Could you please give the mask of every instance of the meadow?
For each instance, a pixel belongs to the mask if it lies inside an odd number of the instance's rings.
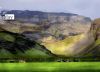
[[[100,72],[100,62],[34,62],[32,63],[0,63],[0,72]]]

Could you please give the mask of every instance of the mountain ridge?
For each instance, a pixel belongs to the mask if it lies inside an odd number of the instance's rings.
[[[100,33],[99,29],[100,23],[99,25],[99,20],[93,21],[90,18],[74,14],[68,14],[66,17],[65,13],[60,13],[62,14],[56,13],[52,13],[54,14],[40,12],[34,11],[17,11],[15,10],[14,12],[16,17],[15,21],[9,21],[4,20],[3,22],[0,22],[1,31],[3,29],[9,32],[14,33],[22,34],[23,35],[30,40],[38,42],[41,46],[42,45],[53,54],[58,56],[62,55],[60,56],[70,57],[68,56],[80,57],[86,55],[87,57],[86,50],[88,50],[88,54],[91,53],[91,56],[95,56],[98,54],[95,55],[94,52],[94,51],[98,52],[97,51],[99,48],[99,35],[100,37],[99,31]],[[12,11],[7,12],[9,13],[13,13]],[[93,44],[93,45],[91,48],[90,46]],[[6,39],[5,37],[4,39]],[[7,40],[9,40],[8,38]],[[16,16],[17,15],[19,16]],[[81,45],[78,45],[79,44]]]
[[[62,13],[56,12],[58,13],[54,12],[48,12],[36,11],[22,10],[24,11],[20,10],[12,10],[8,11],[1,11],[1,15],[8,14],[15,14],[15,19],[18,20],[26,22],[38,23],[44,20],[46,20],[50,22],[54,21],[51,19],[50,18],[56,19],[56,21],[55,21],[53,22],[57,22],[58,19],[59,21],[60,18],[64,18],[63,19],[62,23],[65,19],[65,22],[69,21],[71,16],[77,16],[84,17],[82,16],[77,14],[69,13]],[[90,21],[92,20],[88,17],[85,17],[85,20]]]

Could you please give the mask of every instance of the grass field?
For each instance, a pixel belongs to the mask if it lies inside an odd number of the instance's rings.
[[[44,63],[45,62],[41,63],[36,62],[38,63],[0,63],[0,72],[100,72],[100,62],[69,62],[67,63],[61,62],[62,63],[58,62],[51,62],[47,63],[46,62]]]

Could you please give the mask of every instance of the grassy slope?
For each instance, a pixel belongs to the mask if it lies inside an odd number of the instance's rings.
[[[96,47],[100,45],[100,39],[98,39],[95,42],[92,46],[90,46],[92,48],[90,49],[91,52],[88,52],[85,56],[90,56],[90,57],[94,55],[92,52],[93,50],[97,49]],[[98,48],[98,51],[96,53],[99,51],[99,48]],[[96,55],[98,56],[99,54]],[[92,51],[91,50],[92,50]]]
[[[49,50],[53,53],[59,55],[67,55],[71,53],[72,52],[70,52],[72,48],[70,47],[73,47],[74,44],[81,40],[81,39],[85,37],[84,34],[79,34],[81,35],[71,36],[63,40],[50,43],[44,43],[43,45]]]
[[[31,58],[43,58],[46,57],[44,58],[52,57],[50,55],[44,52],[45,50],[45,48],[43,52],[42,50],[44,49],[40,50],[39,49],[43,48],[41,46],[37,45],[36,44],[35,48],[31,48],[31,49],[25,51],[25,53],[23,53],[19,51],[17,55],[16,53],[15,55],[6,50],[2,48],[0,48],[0,58],[13,58],[18,57]],[[6,33],[0,32],[0,39],[2,39],[6,41],[13,42],[15,41],[15,39],[13,35]]]
[[[44,52],[40,50],[36,49],[32,49],[25,51],[25,53],[20,52],[20,50],[17,54],[13,54],[6,50],[2,49],[1,51],[0,49],[0,58],[22,58],[20,57],[25,58],[48,58],[52,56],[48,54],[47,54]]]
[[[9,34],[8,34],[1,32],[0,33],[0,39],[3,39],[7,41],[13,42],[15,39],[14,37]]]
[[[48,54],[47,54],[44,52],[40,50],[36,49],[32,48],[34,49],[31,49],[24,52],[26,53],[22,53],[20,52],[14,57],[18,57],[31,58],[47,58],[52,57]]]
[[[100,62],[76,62],[62,63],[55,62],[53,63],[54,62],[46,63],[42,62],[44,63],[1,63],[0,66],[0,72],[100,72]]]
[[[0,51],[0,58],[13,58],[14,55],[9,52],[9,51],[2,49]]]
[[[97,41],[96,39],[95,46],[100,45],[100,39],[98,39]]]

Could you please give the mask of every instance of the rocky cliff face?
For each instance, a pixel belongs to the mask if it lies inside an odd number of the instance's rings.
[[[64,56],[68,57],[72,56],[76,57],[87,56],[95,56],[99,55],[100,41],[100,25],[99,23],[100,19],[96,19],[96,20],[92,22],[90,19],[90,18],[74,14],[66,13],[48,13],[44,12],[30,11],[19,11],[13,10],[15,11],[8,11],[5,13],[14,13],[16,17],[16,21],[1,21],[0,23],[1,31],[5,30],[8,31],[15,33],[19,33],[24,35],[31,40],[34,40],[40,43],[40,44],[45,46],[47,50],[48,50],[53,54],[60,56]]]
[[[90,30],[91,23],[91,19],[87,17],[81,16],[76,14],[66,13],[50,13],[35,11],[25,11],[14,10],[10,11],[2,11],[1,15],[8,13],[8,14],[12,13],[15,14],[15,20],[17,21],[1,21],[0,24],[1,27],[8,31],[17,33],[21,33],[25,34],[28,38],[35,40],[39,40],[40,41],[47,37],[52,36],[54,38],[59,40],[60,38],[61,40],[64,39],[66,37],[76,35],[87,32]]]
[[[96,29],[96,36],[98,40],[100,37],[100,18],[95,20],[94,21],[92,25],[94,26],[92,26],[95,31]]]
[[[100,29],[100,21],[99,23],[100,19],[97,19],[92,22],[92,23],[89,31],[81,33],[81,34],[70,36],[64,38],[66,39],[60,40],[55,40],[52,38],[48,38],[49,41],[45,40],[46,41],[42,44],[45,46],[47,46],[45,47],[53,53],[57,55],[59,55],[69,57],[93,57],[93,56],[95,57],[100,56],[99,53],[100,55],[100,48],[99,50],[100,46],[100,37],[99,39],[100,33],[99,35]]]
[[[95,42],[91,48],[92,49],[92,55],[94,55],[94,56],[100,56],[100,18],[94,20],[92,24],[92,27],[91,27],[93,29],[93,32],[95,37]],[[93,49],[92,49],[93,48]]]

